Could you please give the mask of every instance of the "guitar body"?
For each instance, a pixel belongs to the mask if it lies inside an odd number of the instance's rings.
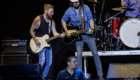
[[[76,41],[82,40],[82,38],[81,34],[77,34],[79,35],[74,35],[76,36],[73,35],[69,37],[66,36],[62,39],[65,44],[68,45],[74,43]],[[80,26],[76,25],[78,26],[67,26],[68,32],[70,33],[74,33],[79,30],[81,30]],[[63,28],[62,31],[63,32],[65,32]]]
[[[30,40],[30,48],[34,53],[38,53],[45,47],[50,47],[50,46],[46,41],[46,39],[49,39],[49,37],[46,33],[43,37],[35,37],[40,41],[41,45],[39,46],[37,46],[33,38]]]

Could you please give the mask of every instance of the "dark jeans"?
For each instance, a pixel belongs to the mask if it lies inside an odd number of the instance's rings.
[[[81,70],[82,70],[82,54],[84,42],[88,45],[89,48],[92,53],[94,60],[97,72],[98,76],[102,76],[103,74],[102,67],[99,55],[98,55],[96,46],[95,39],[91,36],[86,35],[82,35],[83,40],[81,41],[76,41],[77,56],[77,68]]]

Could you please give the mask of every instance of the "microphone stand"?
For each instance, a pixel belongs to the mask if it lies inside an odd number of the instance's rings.
[[[102,33],[103,29],[102,24],[102,18],[101,20],[102,16],[103,10],[105,2],[105,0],[103,0],[101,11],[101,12],[98,24],[99,25],[101,26],[96,26],[101,28],[101,38],[103,35],[103,31]],[[99,46],[103,47],[104,42],[102,41],[100,41],[100,44],[96,46],[99,47]],[[99,40],[99,39],[98,38],[98,40]]]
[[[94,13],[94,26],[97,27],[96,22],[96,9],[95,11],[96,4],[93,4],[93,7],[94,11],[93,9]],[[95,34],[94,34],[96,38],[96,29],[95,31]]]
[[[99,26],[100,22],[102,27],[102,18],[101,20],[103,9],[105,2],[105,0],[103,0],[103,2],[101,12],[98,24]]]

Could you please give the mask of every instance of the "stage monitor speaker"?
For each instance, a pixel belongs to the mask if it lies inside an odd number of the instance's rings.
[[[131,77],[134,78],[140,78],[140,63],[110,63],[107,75],[107,78],[110,79],[122,78],[124,78],[122,79]]]
[[[7,63],[7,65],[16,64],[29,64],[29,54],[2,54],[0,55],[1,57],[1,63],[2,65],[6,65]]]
[[[0,65],[0,76],[2,80],[39,80],[40,76],[40,65],[38,64],[24,64],[20,65]]]
[[[27,40],[3,40],[3,44],[2,45],[4,50],[3,51],[4,55],[6,53],[27,53]]]

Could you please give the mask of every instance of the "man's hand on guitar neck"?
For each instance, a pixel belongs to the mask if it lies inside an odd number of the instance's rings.
[[[88,32],[92,33],[94,29],[95,28],[92,28],[88,30],[90,31]]]
[[[66,34],[63,32],[63,33],[59,35],[61,36],[59,37],[64,38]]]
[[[69,36],[70,38],[71,34],[67,32],[66,34],[68,38]]]

